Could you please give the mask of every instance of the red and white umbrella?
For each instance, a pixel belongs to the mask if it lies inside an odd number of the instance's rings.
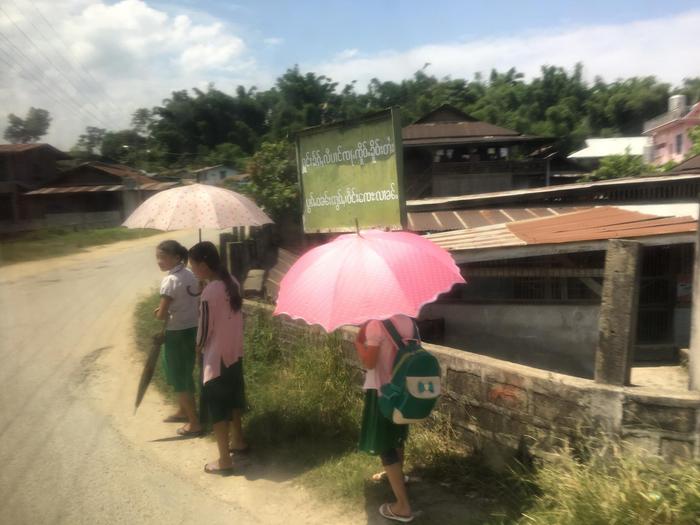
[[[159,192],[142,203],[126,220],[123,225],[129,228],[151,228],[166,231],[192,229],[222,229],[245,226],[260,226],[274,222],[252,200],[236,192],[222,188],[203,184],[192,184]]]

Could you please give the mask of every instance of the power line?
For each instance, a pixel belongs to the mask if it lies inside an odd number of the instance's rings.
[[[108,93],[97,79],[76,60],[69,60],[59,51],[52,45],[50,40],[45,36],[43,32],[30,21],[31,25],[38,31],[41,36],[61,58],[67,64],[73,69],[84,84],[89,86],[89,83],[84,80],[85,76],[90,78],[93,87],[102,94],[113,109],[118,112],[123,111],[115,103],[116,101]],[[60,34],[35,4],[31,2],[32,7],[36,11],[43,21],[53,32],[58,40],[66,50],[69,58],[71,58],[72,53],[69,46],[62,38]],[[19,9],[18,5],[13,1],[14,5]],[[80,77],[82,71],[83,78]]]
[[[7,13],[1,5],[0,10],[4,15],[24,37],[60,75],[62,75],[78,94],[82,94],[80,88],[78,88],[64,72],[55,65],[51,59],[47,57],[44,53],[24,31]],[[99,117],[97,117],[85,106],[85,111],[94,119],[101,122],[109,127],[109,125]],[[90,102],[99,113],[100,109],[95,104]],[[67,96],[72,96],[64,91]]]
[[[18,66],[44,90],[44,94],[49,96],[53,100],[61,106],[64,106],[64,101],[53,92],[54,87],[46,83],[41,77],[37,75],[22,62],[18,60],[4,49],[0,48],[0,50],[8,57],[13,60],[13,63]],[[88,110],[75,101],[69,94],[64,91],[60,85],[54,86],[62,91],[65,96],[65,101],[71,103],[78,112],[81,112],[92,120],[95,120],[105,124],[105,122],[91,114]],[[17,54],[23,56],[28,63],[37,66],[31,60],[4,35],[0,32],[0,37],[2,37]]]

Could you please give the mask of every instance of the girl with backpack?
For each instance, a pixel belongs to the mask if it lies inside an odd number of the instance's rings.
[[[156,257],[159,268],[169,273],[162,280],[160,290],[160,302],[154,313],[157,319],[166,321],[164,341],[163,363],[168,384],[172,386],[178,397],[179,409],[176,413],[166,418],[164,422],[182,422],[186,424],[176,431],[180,436],[190,436],[199,435],[202,430],[195,408],[193,375],[196,353],[195,348],[196,330],[198,318],[198,306],[199,284],[192,272],[186,267],[188,259],[187,249],[174,240],[165,240],[157,246]]]
[[[224,476],[233,474],[233,464],[231,453],[243,453],[248,450],[242,434],[241,417],[245,404],[243,369],[243,330],[242,301],[239,284],[222,264],[216,247],[210,242],[205,241],[194,245],[189,252],[190,264],[194,273],[199,279],[208,282],[201,293],[199,323],[197,335],[197,347],[203,355],[203,379],[202,398],[209,411],[219,453],[218,460],[205,464],[205,472]],[[232,449],[229,448],[229,426],[232,431]]]
[[[359,358],[367,370],[364,385],[365,395],[359,449],[374,455],[379,455],[386,474],[397,502],[383,504],[379,510],[380,514],[387,519],[407,523],[414,520],[406,488],[403,468],[404,444],[408,435],[408,426],[395,424],[380,412],[379,401],[381,387],[391,382],[393,365],[398,349],[381,321],[373,320],[362,326],[355,341],[355,345]],[[417,334],[414,320],[404,315],[396,315],[389,320],[402,338],[406,340],[416,338]],[[374,478],[381,479],[381,473]]]

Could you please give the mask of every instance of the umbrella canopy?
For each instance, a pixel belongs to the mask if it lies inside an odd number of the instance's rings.
[[[417,317],[422,306],[435,300],[438,295],[451,289],[454,284],[465,282],[450,254],[427,239],[408,232],[385,232],[372,230],[354,234],[341,235],[333,241],[309,251],[294,264],[281,281],[275,315],[285,314],[312,324],[318,324],[329,332],[343,325],[357,325],[372,319],[385,319],[397,314]]]
[[[222,229],[241,226],[260,226],[273,222],[252,200],[238,193],[222,188],[201,184],[191,184],[159,192],[142,203],[127,219],[123,225],[129,228],[150,228],[167,231],[189,229]]]

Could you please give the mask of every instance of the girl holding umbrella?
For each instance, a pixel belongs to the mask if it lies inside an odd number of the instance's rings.
[[[396,346],[381,321],[389,319],[402,339],[417,339],[413,318],[417,318],[422,306],[435,300],[440,294],[450,290],[454,284],[465,282],[450,254],[427,239],[411,233],[369,230],[341,235],[334,240],[307,252],[289,270],[281,282],[275,313],[322,326],[329,333],[344,325],[361,326],[355,345],[360,359],[367,370],[365,385],[365,401],[360,449],[380,455],[397,502],[383,504],[378,511],[383,517],[400,522],[411,522],[414,518],[406,490],[402,467],[403,445],[407,435],[407,426],[395,424],[379,412],[377,400],[381,386],[390,381]]]

